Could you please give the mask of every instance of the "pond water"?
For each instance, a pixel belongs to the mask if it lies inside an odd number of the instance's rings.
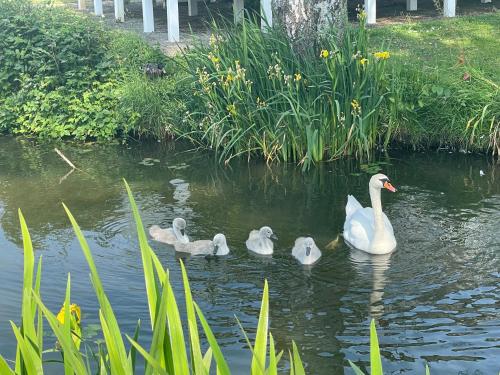
[[[72,275],[72,299],[83,308],[83,323],[89,336],[98,321],[97,302],[88,278],[89,270],[60,202],[68,204],[89,241],[101,277],[124,333],[132,334],[138,317],[148,327],[143,275],[135,228],[121,177],[130,182],[146,226],[154,224],[168,226],[177,215],[187,219],[189,235],[194,239],[211,238],[215,232],[225,232],[232,253],[214,262],[201,257],[186,260],[193,293],[212,326],[234,373],[248,373],[249,353],[234,316],[238,317],[250,334],[254,335],[264,278],[270,282],[271,329],[279,348],[288,348],[295,339],[310,374],[349,374],[347,359],[366,367],[369,360],[368,347],[369,320],[376,317],[386,373],[423,373],[426,360],[435,374],[496,374],[500,368],[500,167],[485,157],[446,153],[400,154],[379,157],[379,165],[399,190],[396,194],[382,192],[383,208],[392,222],[399,247],[391,256],[372,257],[351,251],[341,240],[333,251],[324,247],[342,231],[346,194],[354,194],[364,206],[369,204],[367,183],[374,166],[361,165],[353,161],[326,163],[305,175],[292,165],[268,167],[259,163],[235,163],[229,168],[221,168],[205,153],[188,151],[174,144],[128,145],[58,145],[81,170],[66,176],[69,167],[53,152],[53,146],[0,136],[0,353],[12,360],[15,356],[15,343],[8,320],[19,322],[22,276],[22,245],[16,209],[22,208],[33,238],[37,256],[43,254],[42,298],[53,312],[60,310],[68,271]],[[271,259],[251,255],[243,244],[250,230],[268,224],[280,236]],[[295,237],[311,234],[324,253],[319,263],[311,269],[303,268],[289,256]],[[182,289],[178,262],[172,248],[160,243],[150,242],[163,264],[171,270],[173,285],[179,295]],[[148,336],[145,332],[140,340],[147,345]],[[47,348],[56,340],[48,337]]]

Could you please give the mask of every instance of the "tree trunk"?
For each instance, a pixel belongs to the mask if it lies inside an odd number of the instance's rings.
[[[274,17],[286,30],[292,41],[299,50],[304,47],[314,45],[322,34],[333,29],[341,33],[344,29],[347,22],[347,0],[272,0]]]

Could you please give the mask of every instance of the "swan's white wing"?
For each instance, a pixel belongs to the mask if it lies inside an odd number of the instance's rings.
[[[258,252],[259,235],[259,231],[257,230],[252,230],[249,234],[248,238],[246,241],[246,247],[250,250],[256,252]]]
[[[353,246],[358,249],[366,251],[369,249],[371,239],[373,238],[374,222],[373,212],[371,207],[366,207],[355,211],[346,221],[344,225],[344,238]]]
[[[257,230],[252,230],[249,234],[248,240],[254,240],[259,238],[259,231]]]
[[[150,227],[149,232],[150,235],[154,240],[168,244],[174,244],[176,241],[176,237],[174,233],[172,228],[167,228],[163,229],[158,226],[159,225],[154,225]]]
[[[346,220],[347,220],[358,210],[363,208],[362,206],[353,195],[348,195],[347,203],[345,208],[346,212]]]
[[[296,259],[297,258],[300,256],[301,252],[305,252],[305,248],[303,244],[305,239],[305,237],[300,237],[295,240],[295,244],[292,250],[292,257],[293,255]]]
[[[200,240],[192,242],[186,243],[176,242],[174,246],[176,251],[180,252],[189,253],[192,255],[208,255],[213,253],[213,244],[211,240]]]

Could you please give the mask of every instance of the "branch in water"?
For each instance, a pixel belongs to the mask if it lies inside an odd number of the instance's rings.
[[[77,169],[73,163],[59,150],[56,148],[55,147],[55,151],[68,165],[74,169]]]

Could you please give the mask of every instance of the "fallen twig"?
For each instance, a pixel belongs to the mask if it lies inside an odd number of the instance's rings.
[[[61,151],[56,148],[54,148],[55,152],[71,167],[74,169],[78,169]]]

